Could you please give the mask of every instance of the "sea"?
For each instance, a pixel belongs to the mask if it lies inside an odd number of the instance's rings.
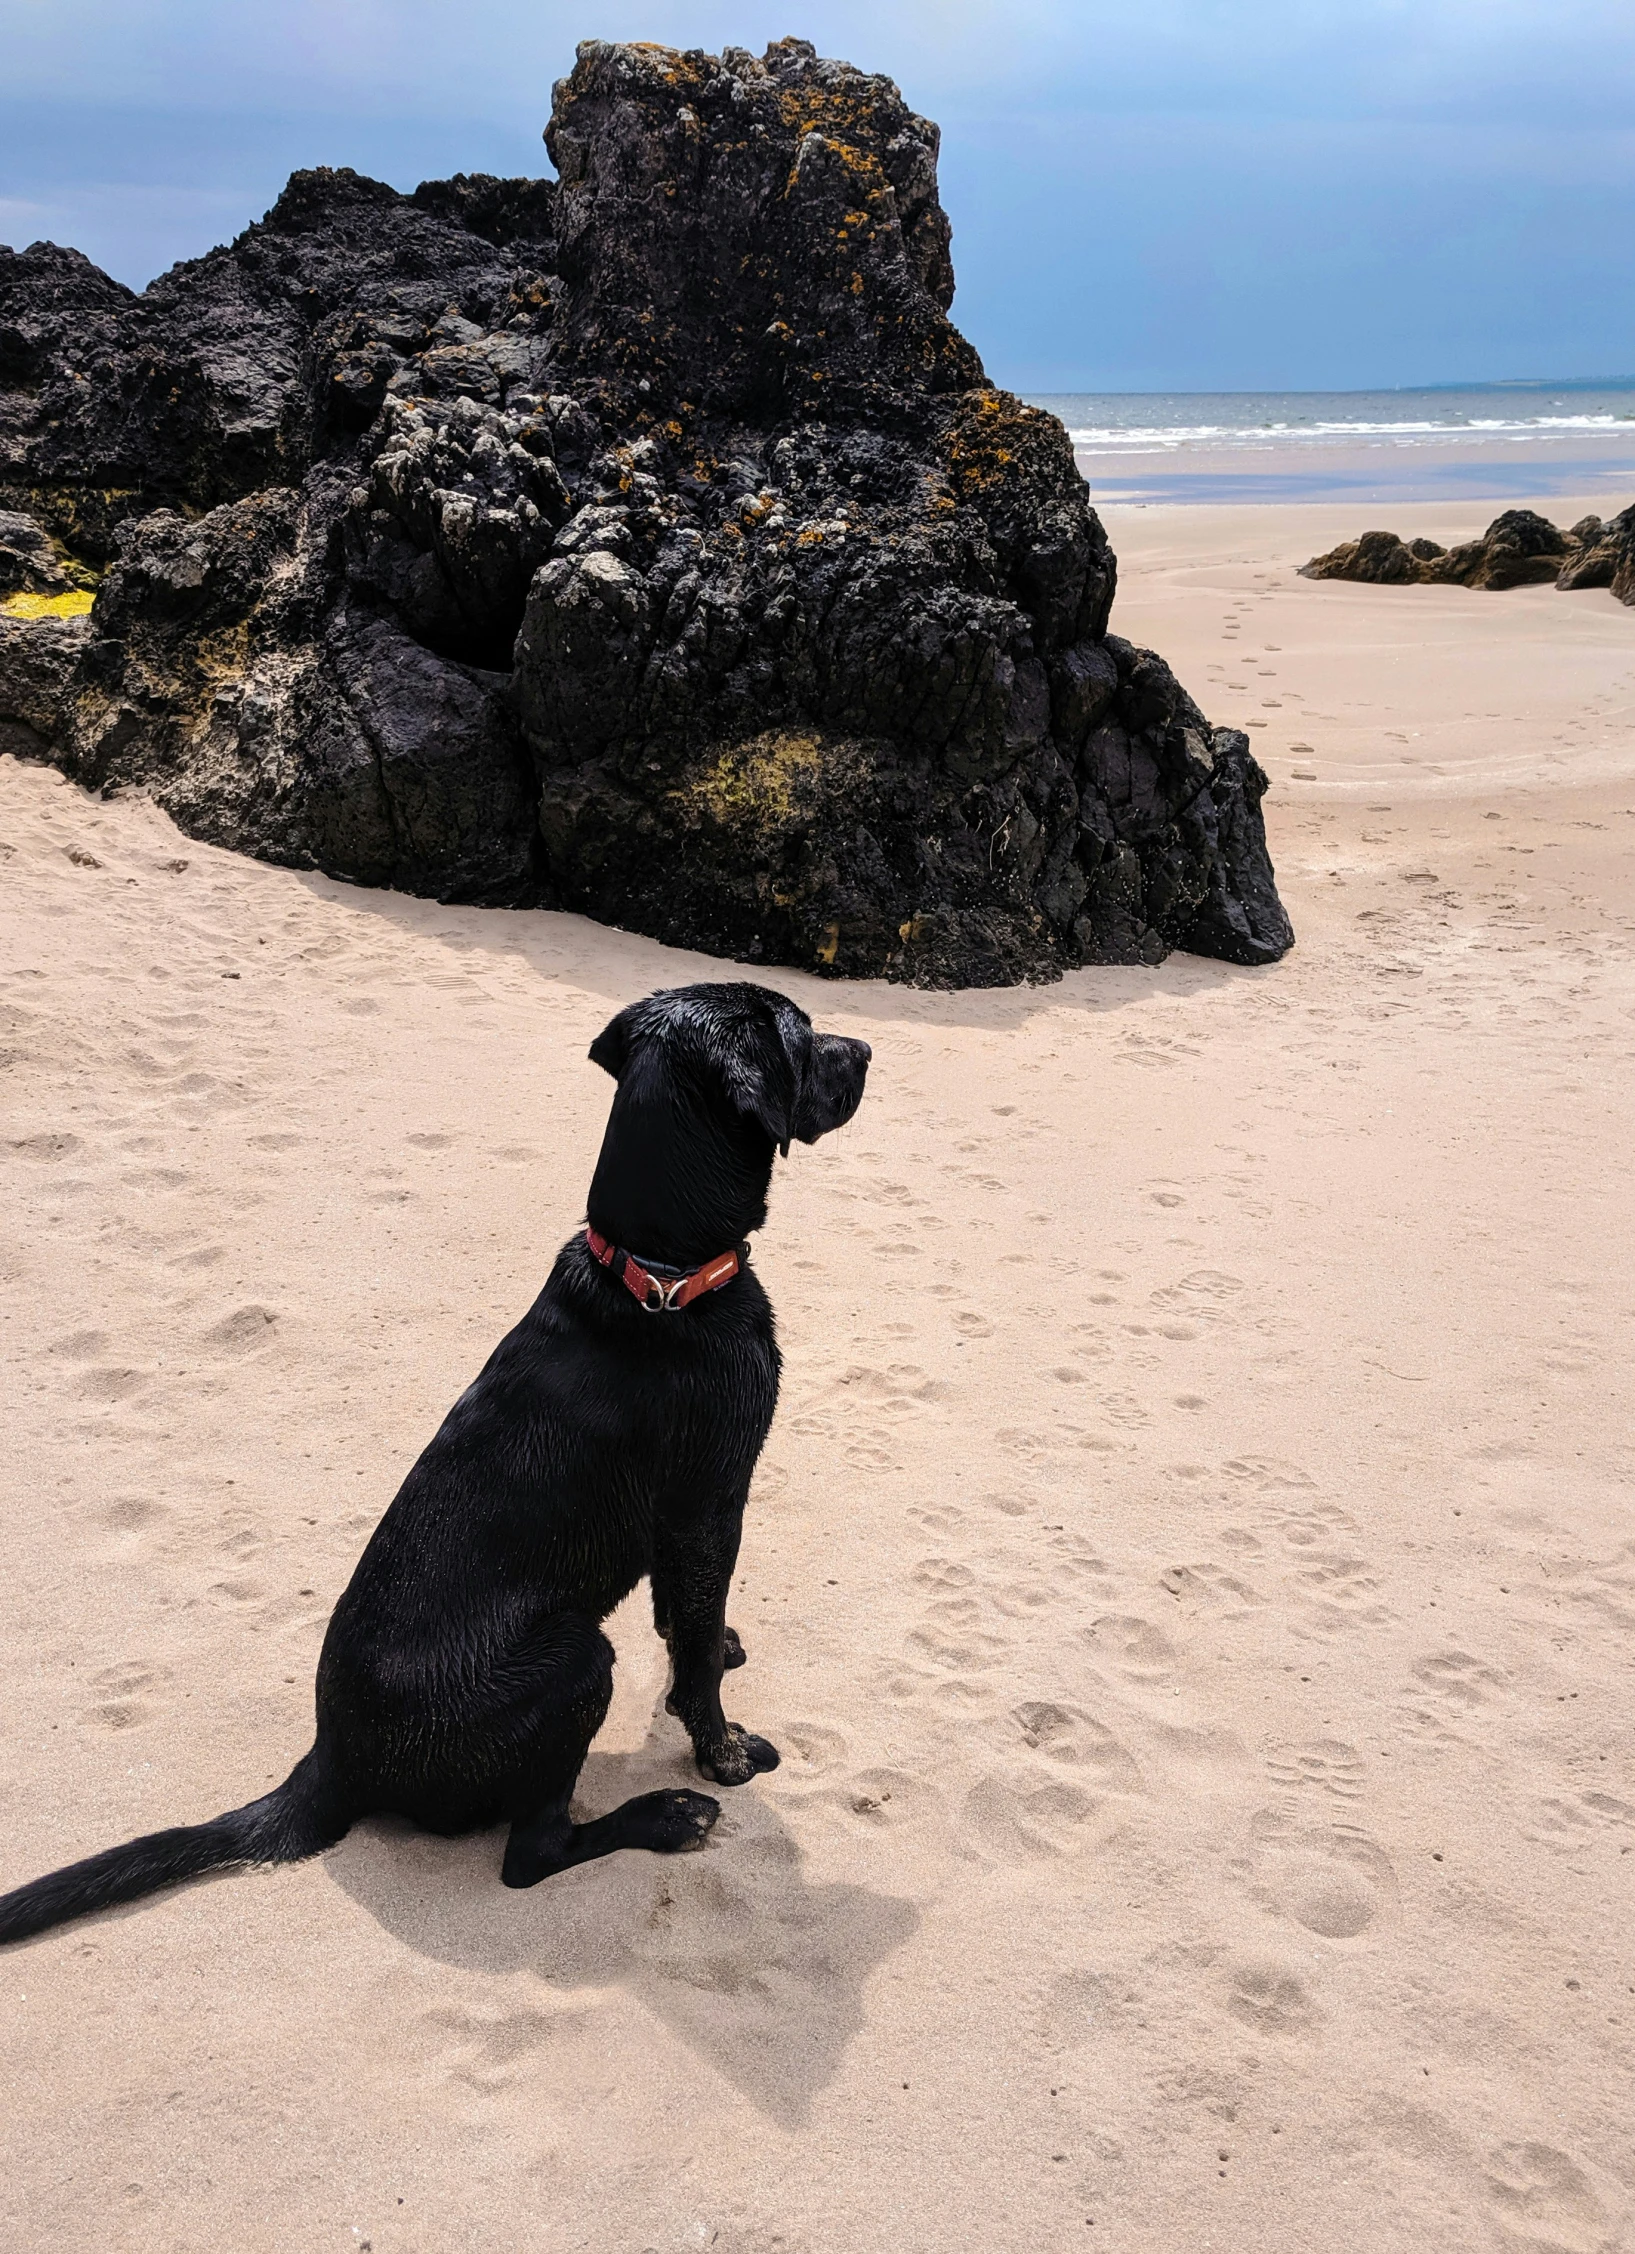
[[[1318,501],[1334,499],[1511,499],[1605,492],[1610,499],[1635,491],[1635,378],[1610,380],[1526,381],[1381,390],[1313,392],[1029,394],[1067,425],[1081,469],[1098,500],[1129,503]]]

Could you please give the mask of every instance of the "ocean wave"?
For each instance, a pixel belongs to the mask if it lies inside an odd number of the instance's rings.
[[[1203,446],[1261,450],[1276,445],[1346,441],[1406,445],[1506,440],[1518,443],[1557,433],[1635,434],[1635,412],[1606,412],[1520,418],[1468,417],[1445,420],[1388,421],[1357,419],[1270,421],[1250,425],[1217,423],[1068,427],[1075,447],[1102,452],[1163,452]]]

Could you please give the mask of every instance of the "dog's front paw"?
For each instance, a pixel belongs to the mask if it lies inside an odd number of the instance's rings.
[[[715,1745],[697,1750],[697,1764],[702,1774],[720,1784],[730,1786],[746,1783],[756,1774],[775,1769],[780,1763],[780,1753],[770,1742],[729,1723],[726,1736]]]

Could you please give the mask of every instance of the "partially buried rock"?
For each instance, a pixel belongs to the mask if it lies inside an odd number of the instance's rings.
[[[1573,544],[1556,584],[1564,589],[1607,588],[1624,603],[1635,604],[1635,504],[1608,522],[1589,516],[1573,527],[1569,536]]]
[[[1500,590],[1520,585],[1552,583],[1566,591],[1591,587],[1610,588],[1622,601],[1635,603],[1635,510],[1633,506],[1608,523],[1588,516],[1565,533],[1535,511],[1520,508],[1502,513],[1478,539],[1447,550],[1422,537],[1406,543],[1392,532],[1371,531],[1301,566],[1301,576],[1382,584],[1456,584],[1475,589]]]
[[[783,39],[761,57],[585,42],[547,130],[558,182],[459,177],[403,195],[347,171],[297,173],[264,222],[135,296],[53,245],[0,257],[0,505],[22,513],[60,569],[99,586],[90,622],[0,623],[0,712],[88,785],[149,790],[190,833],[290,864],[459,901],[558,905],[734,958],[944,985],[1008,983],[1088,962],[1157,962],[1172,947],[1263,964],[1290,946],[1259,813],[1266,781],[1241,734],[1213,727],[1160,659],[1107,632],[1117,569],[1059,421],[995,389],[947,315],[954,281],[936,179],[938,132],[890,84]]]

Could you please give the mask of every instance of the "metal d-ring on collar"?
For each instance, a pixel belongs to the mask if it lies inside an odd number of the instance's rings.
[[[648,1313],[680,1311],[698,1297],[726,1286],[741,1270],[748,1247],[735,1248],[695,1268],[678,1269],[661,1262],[645,1262],[612,1243],[593,1228],[586,1227],[586,1242],[594,1258],[619,1279]]]

